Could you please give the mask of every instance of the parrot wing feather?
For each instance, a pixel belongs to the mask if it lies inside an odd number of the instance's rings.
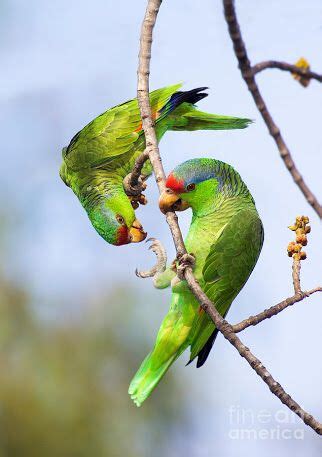
[[[68,147],[63,152],[63,157],[68,167],[75,171],[87,168],[102,168],[112,160],[123,155],[132,150],[137,148],[136,142],[142,137],[142,144],[144,148],[144,142],[142,126],[137,99],[133,99],[110,109],[96,118],[87,125],[73,137]],[[164,107],[171,97],[181,86],[181,83],[153,91],[150,95],[150,101],[153,115],[157,124],[166,114],[159,111]]]
[[[207,257],[203,269],[203,276],[205,283],[203,289],[211,301],[215,304],[216,308],[222,316],[226,315],[233,300],[238,294],[246,282],[255,266],[260,253],[263,242],[263,227],[260,219],[255,209],[243,209],[237,213],[226,226],[217,241],[213,244]],[[200,354],[203,348],[211,337],[214,341],[213,332],[215,331],[213,323],[208,316],[201,310],[195,323],[193,334],[193,340],[191,346],[191,361]],[[208,354],[203,354],[203,364],[206,359]],[[211,349],[211,345],[209,345],[209,353]]]

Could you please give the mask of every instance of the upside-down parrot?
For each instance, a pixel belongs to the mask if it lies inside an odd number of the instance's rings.
[[[195,258],[194,274],[201,287],[221,315],[225,316],[234,300],[248,279],[258,259],[263,243],[263,227],[252,196],[242,179],[232,166],[218,160],[204,158],[189,160],[176,167],[169,175],[166,181],[166,188],[160,197],[159,203],[161,211],[192,209],[192,221],[185,242],[187,252],[192,253]],[[197,358],[197,368],[204,364],[210,352],[217,334],[214,324],[203,310],[189,288],[186,281],[179,279],[173,269],[160,270],[154,286],[162,288],[172,285],[172,296],[170,308],[162,323],[157,336],[154,348],[145,359],[130,384],[129,393],[134,402],[140,406],[156,386],[174,361],[190,346],[190,362]]]
[[[140,116],[137,99],[133,99],[110,109],[93,120],[74,136],[67,147],[62,151],[63,161],[60,170],[60,175],[65,184],[71,188],[85,209],[92,224],[98,233],[109,243],[116,245],[142,241],[146,236],[141,224],[135,217],[134,202],[126,195],[123,185],[123,179],[132,171],[135,160],[145,150],[145,139]],[[159,141],[167,130],[173,130],[177,131],[238,129],[247,127],[251,121],[247,119],[209,114],[198,110],[194,105],[206,96],[205,87],[183,92],[178,90],[182,84],[178,84],[150,92],[150,102],[156,129],[157,138]],[[143,179],[152,173],[150,162],[146,162],[142,171]]]

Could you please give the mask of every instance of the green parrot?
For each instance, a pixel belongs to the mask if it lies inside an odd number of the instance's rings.
[[[194,274],[200,285],[221,315],[225,316],[234,300],[248,279],[258,259],[263,243],[263,227],[255,206],[253,198],[246,185],[232,166],[218,160],[201,158],[189,160],[176,167],[167,178],[165,191],[161,194],[159,203],[161,211],[192,209],[192,221],[185,242],[187,252],[193,254],[195,258]],[[190,346],[190,363],[197,357],[197,367],[201,367],[207,359],[217,334],[214,324],[200,306],[184,280],[179,280],[172,268],[165,269],[166,260],[161,263],[154,279],[156,288],[165,288],[171,284],[172,290],[171,306],[159,329],[154,348],[145,359],[130,384],[129,393],[136,405],[140,406],[156,386],[174,361]],[[163,252],[159,252],[161,259],[167,259]],[[158,253],[158,246],[154,243],[153,250]]]
[[[132,171],[135,160],[145,148],[145,139],[138,107],[137,98],[110,109],[96,118],[75,135],[68,146],[62,152],[63,160],[60,170],[60,175],[65,184],[71,188],[85,209],[92,224],[98,233],[109,243],[116,245],[142,241],[146,236],[141,224],[136,218],[134,210],[138,205],[134,198],[126,196],[123,186],[123,179]],[[182,84],[176,84],[150,93],[150,101],[158,139],[159,141],[167,130],[195,130],[238,129],[247,127],[251,121],[247,119],[209,114],[197,110],[194,104],[208,95],[203,92],[204,87],[184,92],[178,90]],[[143,180],[152,173],[150,162],[147,162],[142,170]],[[144,195],[139,198],[144,203]]]

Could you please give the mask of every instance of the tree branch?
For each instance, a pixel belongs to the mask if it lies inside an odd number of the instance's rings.
[[[300,292],[292,296],[254,316],[250,316],[249,318],[245,319],[239,323],[232,326],[235,333],[238,333],[251,326],[255,326],[263,321],[272,317],[278,314],[282,311],[288,307],[293,305],[303,300],[313,294],[317,292],[322,292],[322,287],[319,286],[315,288],[308,291]]]
[[[259,90],[258,86],[255,79],[254,74],[241,33],[237,18],[234,4],[234,0],[223,0],[225,18],[227,23],[229,32],[233,45],[235,54],[238,61],[240,70],[243,78],[266,125],[277,146],[281,157],[286,167],[289,171],[293,179],[303,194],[307,201],[313,208],[320,218],[322,218],[322,207],[313,193],[304,180],[297,167],[277,125],[274,121]]]
[[[188,284],[190,289],[197,299],[203,309],[210,317],[218,329],[223,335],[237,350],[242,357],[246,359],[249,364],[268,386],[272,393],[276,396],[308,425],[318,433],[322,435],[322,424],[317,421],[314,417],[303,410],[285,391],[280,384],[276,382],[259,359],[254,356],[249,349],[241,341],[235,333],[232,326],[221,316],[213,304],[202,290],[193,273],[190,264],[185,262],[187,252],[186,251],[182,236],[175,213],[170,212],[165,215],[173,238],[182,272]],[[152,164],[157,184],[161,192],[165,187],[165,175],[160,156],[151,113],[151,109],[149,101],[149,67],[151,55],[152,38],[152,34],[159,8],[161,4],[161,0],[148,0],[148,4],[142,26],[140,44],[139,62],[138,71],[138,99],[142,122],[146,140],[146,145],[150,160]]]
[[[293,284],[295,295],[300,294],[301,292],[300,277],[300,273],[301,265],[300,260],[296,259],[293,260],[292,271],[292,276]]]
[[[308,79],[313,79],[319,82],[322,82],[322,75],[300,67],[283,62],[272,60],[264,61],[259,63],[252,66],[252,70],[253,76],[264,70],[269,69],[277,69],[289,72]]]

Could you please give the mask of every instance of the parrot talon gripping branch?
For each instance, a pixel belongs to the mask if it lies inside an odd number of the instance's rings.
[[[123,187],[125,192],[129,199],[134,210],[138,208],[140,204],[141,205],[146,205],[148,202],[143,192],[147,187],[146,180],[148,176],[141,175],[138,177],[137,182],[133,182],[133,177],[131,172],[123,179]],[[142,162],[142,167],[144,164]]]
[[[185,281],[179,281],[179,289],[172,294],[173,300],[180,299],[180,286],[185,288],[192,293],[194,303],[205,312],[198,315],[207,317],[212,328],[222,333],[225,339],[229,341],[268,387],[272,393],[307,425],[318,434],[322,435],[322,424],[300,406],[271,375],[261,361],[242,342],[236,333],[251,325],[256,325],[266,319],[280,312],[288,306],[302,300],[304,296],[298,289],[300,278],[300,264],[301,260],[293,259],[293,274],[295,295],[272,307],[233,326],[226,321],[221,315],[222,309],[217,309],[218,304],[211,301],[195,277],[198,269],[198,251],[192,250],[196,255],[196,267],[194,275],[190,266],[184,270]],[[145,154],[149,156],[160,193],[166,188],[165,177],[158,146],[158,139],[154,128],[153,115],[149,98],[149,83],[151,50],[153,38],[153,31],[162,0],[148,0],[146,11],[141,30],[137,90],[140,114],[147,147]],[[169,317],[170,329],[175,342],[175,348],[168,347],[169,351],[164,353],[161,343],[162,337],[166,338],[166,326],[160,326],[160,339],[153,350],[148,356],[130,384],[129,392],[134,402],[139,406],[149,395],[169,367],[190,343],[192,335],[189,335],[191,328],[188,327],[186,334],[181,334],[181,347],[176,328],[182,329],[182,323],[183,316],[178,308],[179,315],[175,315],[176,306],[170,308]],[[238,23],[235,16],[234,5],[233,1],[224,0],[226,19],[230,29],[231,37],[235,45],[235,51],[241,63],[243,58],[247,59],[246,52],[239,42],[241,38]],[[187,253],[176,215],[170,210],[166,212],[166,204],[164,211],[173,239],[179,257]],[[308,291],[309,295],[322,290],[322,286]],[[161,369],[156,373],[152,358]],[[205,349],[205,357],[209,354],[212,344]],[[320,214],[314,200],[312,206]],[[214,244],[219,248],[220,236]],[[204,273],[211,272],[212,268],[206,268]],[[312,197],[309,189],[305,196]],[[187,320],[191,319],[191,315],[186,315]],[[206,360],[201,357],[201,364]],[[247,217],[241,220],[248,221]],[[250,253],[249,249],[243,251]],[[242,49],[242,54],[237,51]],[[253,216],[257,214],[255,209]],[[189,241],[193,243],[193,237]],[[241,243],[242,249],[245,244]],[[173,275],[176,274],[170,269]]]
[[[143,175],[139,176],[136,183],[133,183],[132,178],[132,173],[128,173],[125,177],[123,181],[123,186],[127,195],[130,197],[139,197],[142,193],[147,187],[146,181],[147,177]],[[142,163],[143,167],[144,163]]]
[[[186,269],[189,268],[193,270],[195,266],[196,262],[196,260],[195,255],[190,254],[186,253],[179,257],[178,261],[177,270],[177,275],[180,280],[184,280],[185,278],[184,274]]]

